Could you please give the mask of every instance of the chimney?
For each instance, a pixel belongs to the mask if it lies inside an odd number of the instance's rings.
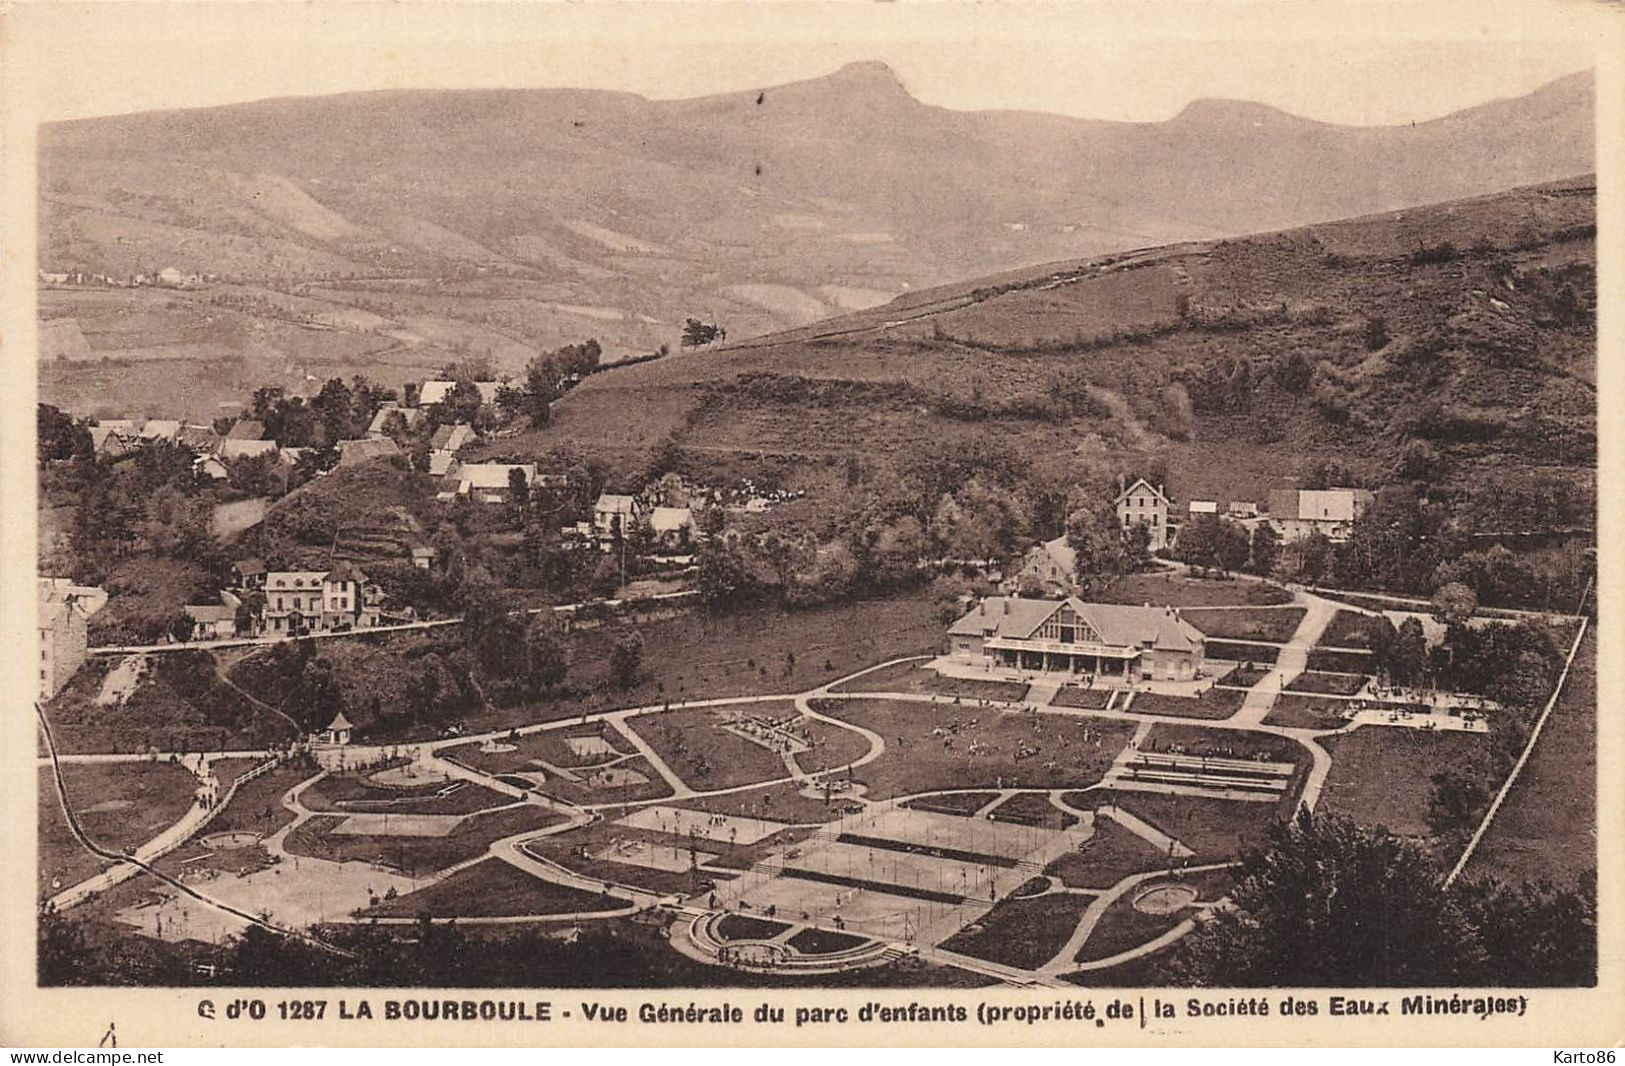
[[[979,605],[979,611],[982,615],[986,616],[986,601],[984,598]]]
[[[1003,605],[1003,613],[1008,615],[1009,611],[1009,602],[1008,598],[1001,601]]]

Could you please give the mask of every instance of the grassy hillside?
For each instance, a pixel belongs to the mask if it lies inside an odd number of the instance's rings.
[[[1196,243],[1038,267],[920,294],[795,331],[596,375],[558,405],[552,427],[502,445],[507,452],[568,442],[625,462],[673,440],[696,473],[719,468],[765,472],[826,491],[864,476],[850,468],[897,469],[922,456],[991,450],[1074,479],[1079,468],[1164,466],[1179,496],[1260,500],[1268,488],[1332,458],[1375,484],[1395,475],[1409,446],[1412,478],[1466,484],[1493,468],[1590,486],[1595,458],[1595,183],[1577,179],[1497,195],[1239,239]]]
[[[57,123],[41,129],[41,269],[125,275],[171,268],[220,276],[200,291],[153,294],[56,288],[45,293],[54,353],[73,357],[46,374],[46,398],[76,409],[107,396],[93,364],[115,359],[135,401],[162,401],[161,380],[200,363],[263,383],[364,373],[395,385],[464,352],[487,354],[512,373],[536,351],[596,335],[612,358],[672,343],[688,314],[723,322],[735,339],[800,325],[949,282],[1041,262],[1186,239],[1205,239],[1486,192],[1592,169],[1593,89],[1589,75],[1573,75],[1533,93],[1409,126],[1335,127],[1236,101],[1200,101],[1166,123],[1114,123],[1032,113],[955,111],[921,104],[883,64],[855,64],[821,79],[694,100],[653,101],[626,94],[564,90],[359,93]],[[227,396],[184,397],[190,414]]]

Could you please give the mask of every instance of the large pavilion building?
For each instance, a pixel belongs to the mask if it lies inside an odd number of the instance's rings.
[[[1100,679],[1189,681],[1196,679],[1205,651],[1205,636],[1172,608],[1083,602],[1075,597],[1057,601],[1011,597],[988,597],[949,627],[950,657],[1000,668],[1071,675],[1091,675]]]

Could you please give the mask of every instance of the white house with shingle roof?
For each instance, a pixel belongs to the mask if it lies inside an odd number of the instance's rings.
[[[950,657],[993,667],[1070,675],[1086,674],[1109,678],[1189,681],[1196,678],[1205,652],[1205,636],[1172,608],[1083,602],[1073,596],[1063,600],[1044,600],[1013,597],[988,597],[949,627]]]

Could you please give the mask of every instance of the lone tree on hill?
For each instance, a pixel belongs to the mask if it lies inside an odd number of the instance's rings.
[[[705,322],[699,319],[691,317],[685,321],[680,343],[685,347],[703,346],[726,338],[725,328],[717,324]]]

